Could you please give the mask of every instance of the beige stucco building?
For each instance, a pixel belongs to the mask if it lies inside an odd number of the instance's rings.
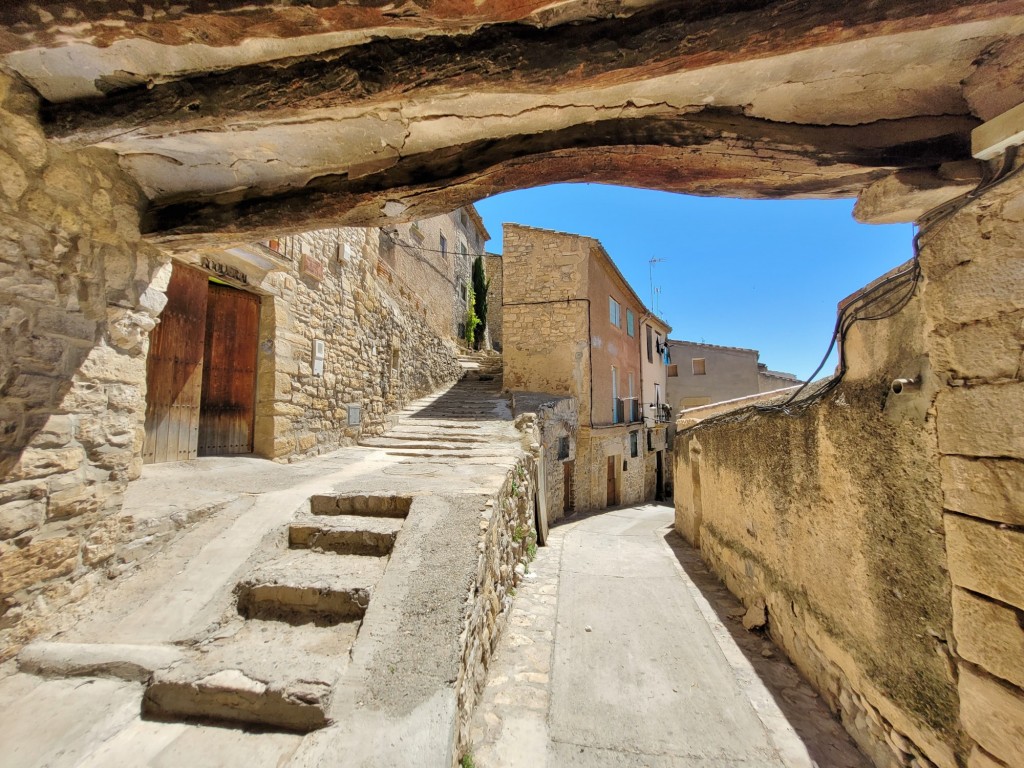
[[[572,398],[578,403],[578,423],[573,434],[558,434],[546,439],[546,449],[564,457],[562,473],[548,472],[548,483],[557,488],[549,495],[564,502],[548,512],[552,516],[642,501],[662,494],[670,480],[664,427],[644,409],[646,399],[665,386],[665,365],[656,352],[647,364],[643,345],[649,328],[653,338],[666,338],[669,327],[651,316],[598,241],[589,237],[506,224],[502,262],[502,339],[506,388],[515,391],[540,392]]]
[[[751,349],[669,339],[667,343],[671,362],[667,379],[667,399],[674,411],[682,410],[735,399],[783,388],[799,383],[794,375],[768,370],[765,364],[759,362],[759,351]]]

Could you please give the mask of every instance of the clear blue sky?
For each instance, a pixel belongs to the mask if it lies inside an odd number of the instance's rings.
[[[769,368],[808,377],[820,361],[830,339],[838,301],[913,256],[911,225],[862,225],[852,219],[853,200],[757,201],[698,197],[594,184],[563,184],[501,194],[476,204],[492,237],[487,250],[501,253],[502,222],[511,222],[598,238],[645,304],[651,302],[649,258],[666,259],[653,267],[655,286],[661,288],[658,311],[673,328],[671,338],[758,349]],[[834,358],[822,373],[830,373],[835,364]]]

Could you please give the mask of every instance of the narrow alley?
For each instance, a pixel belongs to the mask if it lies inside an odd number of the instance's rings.
[[[487,686],[473,721],[473,760],[477,768],[656,766],[791,768],[801,767],[858,768],[869,765],[811,688],[763,635],[742,628],[743,608],[707,570],[697,555],[672,529],[672,508],[656,504],[613,509],[552,527],[548,545],[540,551],[520,589],[505,634],[494,657]]]

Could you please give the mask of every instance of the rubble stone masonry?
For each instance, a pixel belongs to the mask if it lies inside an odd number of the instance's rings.
[[[165,303],[163,292],[170,275],[170,260],[141,240],[138,227],[139,189],[120,171],[114,157],[98,150],[71,152],[47,143],[36,120],[37,102],[26,90],[0,73],[0,398],[0,660],[9,657],[20,641],[33,634],[38,618],[90,590],[126,532],[116,515],[125,485],[140,472],[148,334]]]

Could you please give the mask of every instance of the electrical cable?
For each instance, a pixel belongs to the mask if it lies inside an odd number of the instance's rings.
[[[865,291],[840,310],[827,350],[818,366],[808,379],[784,402],[770,405],[753,405],[701,420],[702,426],[720,422],[737,420],[749,413],[782,413],[786,415],[796,415],[812,404],[819,401],[840,384],[847,370],[844,342],[849,331],[857,322],[882,320],[894,316],[909,304],[915,293],[921,276],[920,260],[921,238],[936,232],[957,213],[978,198],[1024,171],[1024,163],[1015,167],[1018,151],[1018,147],[1011,147],[1005,152],[1000,169],[988,179],[984,177],[974,189],[924,214],[912,241],[913,257],[908,268],[883,280]],[[838,343],[840,352],[837,372],[805,398],[797,400],[798,396],[812,385]],[[901,288],[907,288],[892,305],[872,315],[860,314],[865,310],[883,301]]]

